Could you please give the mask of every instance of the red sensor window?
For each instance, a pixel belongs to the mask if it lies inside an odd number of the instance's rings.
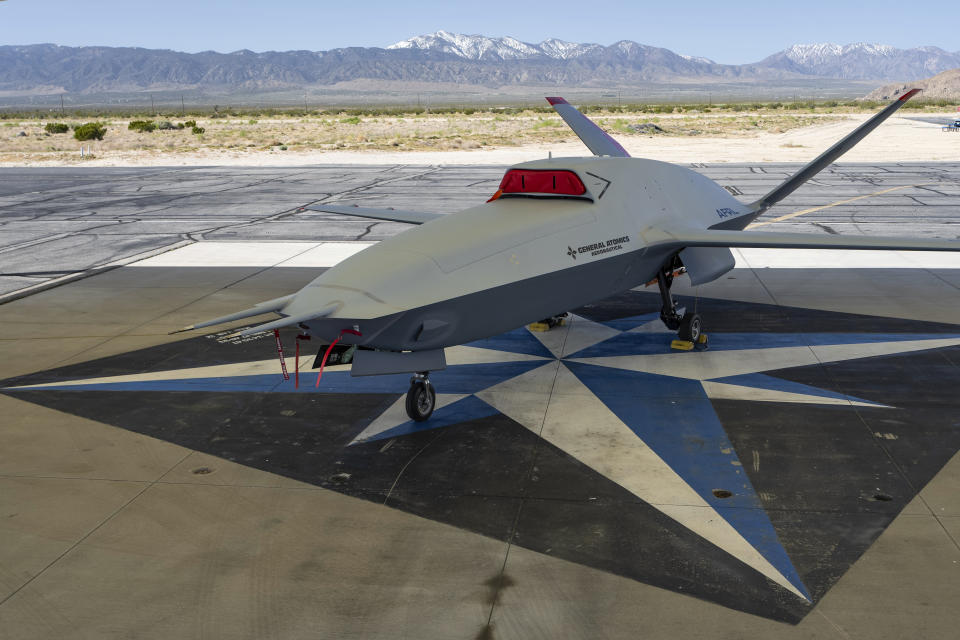
[[[575,172],[568,170],[528,170],[514,169],[507,172],[501,182],[499,187],[503,194],[522,193],[550,194],[576,196],[580,196],[586,193],[586,188]]]

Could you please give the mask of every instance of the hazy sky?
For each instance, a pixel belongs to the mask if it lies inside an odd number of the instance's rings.
[[[757,0],[738,2],[678,0],[655,3],[610,1],[600,2],[558,0],[531,2],[488,0],[481,2],[443,2],[432,0],[362,0],[331,2],[320,0],[279,0],[254,2],[250,0],[169,0],[147,3],[113,0],[4,0],[0,2],[0,44],[51,43],[74,46],[96,45],[164,48],[182,51],[288,50],[295,49],[320,50],[349,46],[386,46],[398,40],[443,29],[451,32],[513,37],[535,43],[549,37],[608,45],[622,38],[733,64],[754,62],[793,43],[832,42],[876,42],[907,48],[932,44],[952,52],[960,50],[956,2],[914,2],[875,0],[867,5],[852,2],[811,0],[784,2]]]

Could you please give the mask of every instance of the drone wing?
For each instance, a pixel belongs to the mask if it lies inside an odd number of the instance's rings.
[[[420,225],[443,216],[443,214],[398,210],[390,208],[383,209],[359,207],[355,205],[314,204],[303,207],[306,209],[322,212],[361,217]]]
[[[170,335],[197,329],[214,326],[269,313],[281,315],[281,318],[249,328],[243,329],[226,337],[230,338],[246,336],[263,331],[277,329],[328,316],[336,310],[337,305],[330,305],[321,309],[304,314],[294,315],[286,315],[282,310],[294,299],[295,293],[284,297],[260,303],[249,309],[188,326],[170,333]]]
[[[289,295],[283,297],[259,303],[252,308],[191,325],[172,332],[170,335],[195,329],[204,328],[270,313],[277,313],[294,299],[294,295]]]
[[[755,248],[882,250],[935,251],[960,251],[960,240],[928,239],[882,236],[852,236],[820,235],[797,233],[704,229],[688,229],[669,231],[651,228],[640,234],[648,245],[682,248],[691,247],[730,247]]]
[[[546,99],[595,156],[630,157],[628,152],[615,140],[583,114],[561,97],[547,97]]]
[[[852,132],[836,143],[785,181],[761,198],[750,205],[756,213],[751,217],[756,217],[787,196],[826,167],[851,148],[877,127],[917,93],[921,89],[912,89],[901,96],[881,111],[869,119]],[[741,218],[746,224],[747,218]]]

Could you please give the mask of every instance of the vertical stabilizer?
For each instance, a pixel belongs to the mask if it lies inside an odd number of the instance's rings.
[[[592,121],[561,97],[546,97],[546,99],[595,156],[630,157],[626,150],[615,140]]]

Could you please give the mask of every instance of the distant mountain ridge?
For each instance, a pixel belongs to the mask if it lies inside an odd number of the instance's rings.
[[[326,86],[358,80],[410,83],[451,83],[491,87],[540,85],[593,87],[628,86],[680,81],[757,83],[825,78],[890,82],[925,77],[960,66],[960,52],[952,53],[931,46],[903,50],[885,45],[863,44],[841,45],[829,44],[795,45],[753,64],[723,65],[706,58],[678,54],[670,50],[625,40],[606,46],[594,43],[577,43],[551,38],[535,44],[508,37],[457,34],[440,31],[395,43],[386,48],[351,47],[322,51],[253,52],[249,51],[187,53],[139,48],[65,47],[54,45],[0,46],[0,93],[15,94],[130,92],[149,90],[242,90],[251,92]]]
[[[860,43],[841,45],[830,43],[795,45],[764,59],[757,64],[764,67],[824,77],[863,80],[909,80],[921,78],[960,67],[960,51],[951,53],[936,47],[920,47],[903,50],[887,45]]]
[[[885,101],[890,100],[902,95],[911,89],[918,88],[923,91],[922,96],[930,100],[942,99],[954,101],[960,99],[960,69],[952,69],[938,74],[932,77],[905,83],[895,83],[883,86],[878,88],[866,96],[867,100]]]

